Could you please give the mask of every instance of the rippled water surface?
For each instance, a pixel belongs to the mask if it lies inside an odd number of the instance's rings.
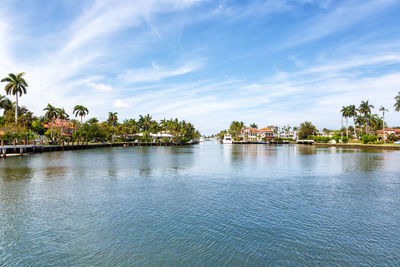
[[[92,150],[48,153],[0,160],[0,265],[25,266],[71,265],[76,266],[109,265],[194,265],[199,266],[242,265],[400,265],[400,151],[389,151],[328,148],[288,145],[277,146],[253,145],[220,145],[208,143],[190,147],[141,147],[96,149]]]

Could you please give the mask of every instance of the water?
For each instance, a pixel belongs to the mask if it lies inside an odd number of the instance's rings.
[[[218,145],[208,143],[190,147],[141,147],[96,149],[81,151],[57,152],[0,160],[0,265],[13,266],[44,266],[65,265],[81,266],[174,265],[209,266],[232,265],[244,266],[277,265],[400,265],[400,151],[390,151],[325,148],[289,145],[275,146],[253,145]]]

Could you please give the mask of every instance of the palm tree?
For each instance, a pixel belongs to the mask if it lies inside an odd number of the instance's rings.
[[[353,118],[354,130],[354,136],[355,138],[357,134],[356,133],[356,119],[357,113],[356,106],[354,105],[350,105],[346,108],[348,108],[348,114],[347,114],[348,116]]]
[[[258,127],[259,126],[255,123],[251,123],[253,124],[250,124],[250,128],[252,128],[257,129]]]
[[[22,72],[16,75],[12,73],[9,74],[8,77],[2,79],[1,82],[7,82],[6,86],[5,87],[6,94],[9,95],[11,94],[16,96],[15,118],[15,122],[17,125],[18,113],[18,94],[21,98],[22,95],[27,93],[26,87],[28,87],[28,85],[24,78],[22,76],[26,73]]]
[[[380,111],[382,112],[383,118],[382,116],[383,124],[383,135],[384,143],[386,143],[386,139],[385,128],[385,112],[389,112],[388,111],[385,107],[381,106],[379,110]]]
[[[363,117],[367,118],[371,113],[371,109],[375,108],[374,107],[374,106],[369,104],[369,100],[365,101],[362,101],[360,105],[358,110],[360,113],[361,114],[365,116]],[[365,127],[366,135],[368,131],[367,127],[367,124],[368,120],[366,119],[365,122]]]
[[[74,107],[73,114],[76,116],[74,117],[80,116],[81,118],[81,123],[82,125],[82,120],[84,116],[88,115],[89,113],[88,109],[82,105],[77,105]]]
[[[70,116],[66,113],[64,108],[57,108],[56,110],[57,116],[56,114],[57,118],[58,118],[62,120],[67,120],[69,117]],[[61,138],[63,135],[64,121],[61,121]]]
[[[117,116],[118,112],[109,112],[109,114],[108,121],[113,124],[114,128],[115,127],[117,120],[118,122],[118,118]]]
[[[394,106],[395,106],[395,110],[398,111],[400,111],[400,91],[397,96],[395,98],[396,102]]]
[[[50,104],[49,104],[42,110],[46,111],[45,116],[50,122],[51,128],[51,130],[50,137],[53,142],[53,124],[54,120],[57,116],[58,112],[58,109]]]
[[[144,116],[140,115],[139,118],[139,124],[143,132],[147,132],[151,129],[150,128],[152,120],[152,117],[148,114]],[[176,122],[177,124],[177,120],[176,118]],[[175,126],[177,126],[176,124]]]
[[[66,113],[64,108],[57,108],[57,118],[59,118],[65,120],[69,118],[69,115]]]
[[[78,120],[74,119],[73,118],[70,122],[71,128],[73,128],[75,131],[78,127],[79,129],[80,122]]]
[[[348,123],[349,111],[349,107],[347,106],[342,106],[342,111],[341,109],[342,115],[342,119],[345,118],[346,122],[346,137],[348,137]],[[343,124],[342,122],[342,126],[343,128]]]
[[[361,129],[360,131],[360,135],[362,135],[362,127],[365,125],[366,121],[365,117],[361,115],[357,115],[355,120],[356,124],[360,126],[359,129]]]

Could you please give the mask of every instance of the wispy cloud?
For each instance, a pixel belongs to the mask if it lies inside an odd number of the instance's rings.
[[[122,74],[118,77],[122,84],[127,85],[135,83],[144,82],[153,82],[162,80],[167,78],[172,77],[183,75],[197,70],[203,65],[201,61],[190,61],[192,62],[187,62],[182,65],[178,67],[166,67],[160,66],[152,62],[152,67],[148,68],[131,69],[127,70]]]
[[[321,127],[335,128],[340,124],[339,109],[341,105],[356,104],[363,99],[370,99],[376,106],[381,105],[391,108],[400,83],[400,55],[397,20],[394,10],[400,6],[395,0],[365,1],[318,1],[310,0],[248,1],[146,0],[135,1],[85,0],[78,7],[68,3],[69,11],[58,10],[59,4],[70,2],[57,1],[49,12],[42,13],[41,7],[21,11],[12,0],[0,7],[0,75],[4,76],[11,72],[26,71],[29,84],[28,93],[22,97],[21,102],[40,115],[48,102],[71,111],[74,105],[83,104],[89,108],[90,115],[105,119],[108,111],[118,111],[120,119],[147,113],[153,114],[155,118],[176,117],[193,122],[207,134],[229,126],[231,120],[242,120],[248,123],[255,122],[260,125],[275,124],[298,124],[305,119],[311,120]],[[39,24],[34,14],[39,13],[49,21],[55,21],[58,26]],[[398,113],[389,112],[387,119],[389,124],[398,122]]]
[[[296,29],[285,45],[290,46],[296,45],[322,38],[342,30],[348,29],[349,27],[370,17],[370,15],[385,9],[396,3],[396,1],[392,0],[368,1],[346,1],[332,10],[327,10],[323,13],[309,19],[306,22],[299,25],[303,30],[299,31]]]

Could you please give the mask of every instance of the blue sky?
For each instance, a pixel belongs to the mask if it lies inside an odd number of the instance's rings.
[[[400,125],[400,113],[393,110],[394,98],[400,90],[400,1],[388,0],[361,1],[299,0],[248,1],[154,0],[117,1],[105,0],[34,0],[16,1],[3,0],[0,9],[0,74],[3,78],[10,72],[25,71],[30,86],[28,94],[22,97],[21,103],[40,115],[47,102],[71,112],[75,104],[83,104],[89,108],[91,116],[104,120],[110,110],[118,112],[120,120],[149,113],[156,119],[176,117],[193,122],[205,135],[229,127],[231,120],[241,120],[248,124],[255,122],[260,126],[273,125],[298,125],[305,120],[310,120],[320,128],[339,128],[341,119],[339,112],[342,105],[357,104],[362,100],[369,100],[377,109],[382,105],[388,108],[387,120],[390,125]]]

